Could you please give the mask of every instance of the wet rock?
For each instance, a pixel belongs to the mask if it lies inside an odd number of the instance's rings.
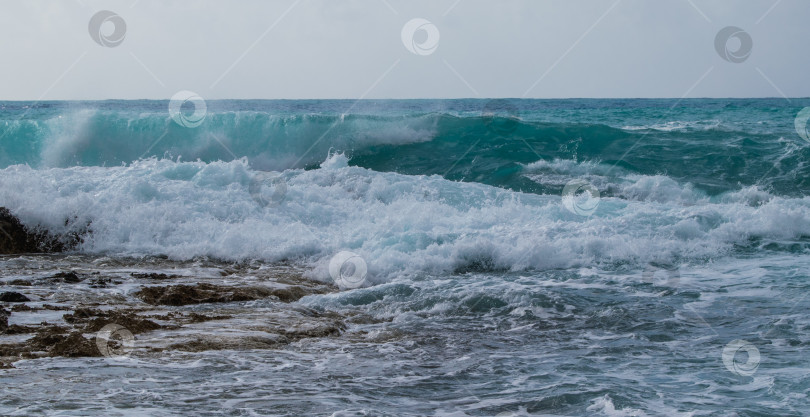
[[[175,278],[179,278],[179,275],[169,275],[162,273],[131,273],[130,275],[135,278],[163,280]]]
[[[35,333],[39,328],[31,326],[14,325],[10,325],[4,332],[0,332],[8,335],[25,334]]]
[[[220,276],[227,276],[232,275],[238,273],[238,270],[233,268],[224,268],[224,269],[220,271]]]
[[[58,311],[62,311],[71,310],[71,308],[67,306],[60,306],[47,304],[43,304],[42,307],[45,310]]]
[[[145,287],[138,291],[135,295],[146,303],[154,305],[162,305],[177,306],[206,303],[220,303],[246,301],[250,301],[269,297],[275,295],[275,290],[264,287],[236,287],[220,286],[202,283],[194,285],[184,285]]]
[[[78,332],[72,332],[66,335],[67,329],[59,326],[51,326],[38,329],[36,335],[23,343],[9,344],[0,345],[0,356],[14,360],[22,358],[33,358],[46,356],[89,357],[101,356],[93,341],[87,339]]]
[[[292,286],[276,289],[273,293],[280,301],[285,302],[293,302],[298,300],[309,294],[313,294],[314,292],[305,288],[296,286]]]
[[[88,320],[93,317],[103,316],[101,315],[106,315],[105,311],[98,309],[86,307],[79,307],[74,310],[73,314],[66,314],[62,317],[66,322],[72,324],[76,323],[80,323]]]
[[[24,302],[31,301],[29,298],[22,294],[15,292],[4,292],[0,294],[0,301],[5,302]]]
[[[11,325],[5,334],[20,334],[37,332],[34,336],[22,343],[0,344],[0,363],[6,363],[25,358],[31,358],[61,356],[68,357],[96,357],[101,355],[94,341],[84,337],[81,332],[73,331],[64,327],[47,325],[43,323],[44,327],[34,328],[34,327]]]
[[[75,357],[91,357],[102,356],[94,342],[83,337],[81,333],[77,332],[73,332],[66,336],[62,335],[48,338],[48,342],[54,342],[47,347],[48,354],[52,356]]]
[[[110,278],[104,277],[97,277],[90,280],[89,283],[91,288],[105,288],[111,285],[117,285],[123,283],[120,281],[114,280]]]
[[[322,338],[336,336],[340,335],[343,330],[345,330],[345,326],[339,322],[333,322],[329,323],[324,323],[317,325],[304,328],[289,329],[282,331],[282,334],[296,340],[307,338]]]
[[[48,326],[37,329],[35,336],[22,343],[6,344],[0,344],[0,357],[10,358],[12,361],[24,358],[34,358],[46,356],[55,356],[50,353],[53,346],[64,341],[67,337],[65,334],[68,329],[57,326]],[[23,334],[28,332],[19,332]]]
[[[14,312],[20,312],[37,311],[41,310],[40,308],[36,308],[23,304],[19,304],[11,307],[11,311]]]
[[[60,272],[56,274],[51,277],[52,279],[61,281],[67,283],[80,283],[83,279],[76,272],[72,271],[66,272]]]
[[[96,332],[100,330],[108,324],[117,324],[122,326],[134,334],[160,329],[162,326],[150,320],[141,318],[133,315],[116,314],[105,317],[92,319],[86,325],[84,330],[88,332]]]
[[[46,231],[26,228],[8,209],[0,206],[0,254],[46,253],[59,252],[63,251],[75,245],[81,241],[80,233],[72,233],[68,235],[60,237],[54,236]],[[86,228],[81,232],[86,233]],[[66,221],[66,225],[70,222]]]
[[[102,311],[98,309],[84,308],[80,308],[75,310],[73,314],[67,314],[62,317],[67,323],[74,324],[84,324],[83,332],[97,332],[109,324],[118,324],[134,334],[146,332],[163,328],[160,325],[152,321],[141,317],[129,311]]]
[[[279,345],[289,343],[288,339],[282,336],[276,335],[271,335],[267,337],[260,337],[256,336],[237,338],[224,338],[218,337],[198,338],[194,340],[173,344],[168,347],[167,350],[175,350],[191,352],[199,352],[213,350],[243,350],[266,349],[272,349],[278,347]]]
[[[9,282],[8,281],[8,285],[17,286],[33,286],[32,282],[26,280],[20,279],[16,279]]]
[[[7,281],[5,289],[29,293],[0,292],[5,300],[17,300],[14,304],[0,304],[0,368],[22,359],[57,356],[78,357],[105,354],[96,344],[95,338],[104,327],[115,323],[134,335],[158,331],[140,341],[139,351],[161,352],[167,350],[200,351],[226,349],[274,349],[301,339],[340,336],[345,329],[345,315],[307,308],[289,303],[311,294],[327,293],[336,290],[333,286],[305,279],[300,271],[285,267],[272,270],[243,267],[228,273],[244,272],[251,282],[241,282],[241,276],[226,282],[197,283],[170,273],[177,270],[170,262],[156,261],[154,267],[166,273],[132,271],[130,282],[144,283],[138,291],[95,291],[92,287],[121,284],[120,269],[94,271],[95,263],[74,262],[74,257],[38,255],[42,260],[56,261],[55,267],[28,272],[25,265],[18,267],[19,271],[0,271],[4,279],[26,278],[15,283]],[[268,309],[257,311],[249,306],[231,304],[182,307],[205,303],[231,303],[259,299],[273,300]],[[67,310],[57,314],[65,319],[56,326],[43,321],[28,312],[43,312],[47,310]],[[31,298],[40,302],[40,296],[52,304],[23,303]],[[65,293],[65,283],[73,284],[83,282]],[[20,314],[19,320],[9,320],[12,314]],[[25,321],[26,325],[8,324]]]
[[[156,314],[150,315],[147,317],[159,320],[167,321],[171,321],[175,320],[178,316],[183,316],[179,313],[171,312],[169,312],[165,314]]]
[[[167,350],[176,350],[194,352],[213,350],[240,350],[271,349],[303,339],[310,338],[321,338],[339,336],[346,327],[338,321],[333,322],[315,323],[297,328],[289,328],[261,329],[267,332],[265,336],[228,337],[211,335],[197,338],[191,340],[173,344],[167,347]]]
[[[0,307],[0,333],[5,333],[8,328],[8,318],[10,314],[11,313],[6,310]]]
[[[65,329],[54,326],[53,327],[43,328],[38,330],[35,336],[28,340],[27,343],[28,347],[32,349],[45,351],[55,344],[61,341],[65,338]]]
[[[29,354],[30,350],[25,344],[17,343],[15,344],[0,344],[0,357],[8,358],[4,360],[0,360],[0,362],[12,362],[16,360],[22,359],[24,357],[33,357]]]
[[[5,254],[13,254],[31,252],[37,252],[38,248],[35,239],[19,221],[16,217],[11,214],[6,208],[2,207],[0,210],[0,253]]]
[[[221,315],[209,316],[197,313],[191,312],[188,316],[190,323],[198,323],[210,321],[223,320],[228,320],[234,317],[227,315]]]

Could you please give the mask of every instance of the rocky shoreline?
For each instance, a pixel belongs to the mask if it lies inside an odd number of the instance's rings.
[[[56,236],[41,228],[29,228],[25,226],[6,207],[0,207],[0,254],[48,253],[56,253],[71,249],[81,242],[84,234],[91,233],[89,224],[81,228],[61,236]],[[71,226],[71,219],[65,219],[65,226]]]
[[[166,351],[196,352],[225,349],[272,349],[307,338],[337,337],[343,334],[351,321],[370,321],[369,317],[345,316],[291,304],[308,295],[335,292],[338,288],[333,285],[306,279],[301,269],[287,264],[261,265],[224,264],[206,260],[191,262],[174,262],[164,259],[119,259],[71,254],[53,254],[67,249],[66,239],[27,229],[5,209],[0,208],[0,246],[2,269],[0,273],[0,368],[12,367],[15,361],[48,357],[100,357],[119,358],[131,355],[141,356],[158,355]]]
[[[194,352],[223,349],[271,349],[306,338],[340,336],[354,317],[344,317],[332,312],[320,311],[290,304],[307,295],[337,291],[335,287],[292,275],[289,267],[263,268],[248,272],[250,276],[227,276],[228,285],[200,281],[197,277],[180,276],[155,284],[153,277],[137,278],[138,273],[130,273],[128,278],[120,276],[120,271],[66,272],[55,274],[50,277],[30,280],[4,278],[0,299],[13,300],[0,302],[0,367],[8,367],[17,360],[56,356],[73,357],[119,356],[131,354],[152,354],[168,350],[176,350]],[[60,274],[74,274],[80,278],[78,282],[67,282],[59,278]],[[100,281],[109,282],[102,288],[92,284]],[[249,283],[239,284],[240,278],[245,278]]]

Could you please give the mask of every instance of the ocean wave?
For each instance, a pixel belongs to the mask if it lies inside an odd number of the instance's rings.
[[[385,115],[325,114],[275,114],[253,111],[233,111],[209,114],[202,125],[193,129],[185,128],[174,123],[168,114],[156,113],[113,112],[94,109],[80,109],[46,118],[8,120],[0,128],[0,134],[4,139],[0,161],[8,165],[23,163],[38,167],[109,166],[124,164],[150,157],[191,160],[210,162],[248,157],[253,165],[263,169],[301,168],[309,164],[322,162],[325,154],[331,149],[368,158],[363,161],[371,165],[380,163],[374,152],[381,148],[390,151],[380,157],[386,160],[405,158],[402,152],[407,146],[437,140],[436,146],[470,145],[473,139],[483,140],[482,149],[495,149],[504,138],[502,129],[507,125],[514,138],[541,138],[550,144],[564,145],[572,139],[592,138],[595,145],[623,135],[620,130],[601,125],[540,123],[499,116],[461,116],[443,112]],[[530,149],[520,149],[522,154],[530,154]]]
[[[666,128],[630,130],[592,122],[559,122],[509,116],[443,111],[399,111],[375,114],[350,114],[314,112],[211,111],[201,126],[191,129],[175,124],[166,112],[70,107],[32,118],[12,118],[0,123],[0,166],[26,164],[36,168],[54,168],[128,165],[146,158],[212,162],[247,158],[254,169],[273,170],[316,168],[329,152],[342,152],[351,158],[351,164],[377,171],[416,175],[440,175],[449,180],[481,183],[518,191],[542,194],[561,191],[550,180],[539,181],[526,175],[525,166],[542,161],[568,160],[577,163],[598,162],[644,176],[664,175],[714,196],[748,186],[759,186],[777,194],[798,197],[810,188],[810,146],[767,133],[713,127],[715,121],[689,122],[663,122]]]
[[[309,266],[313,278],[329,280],[329,259],[341,250],[352,250],[368,262],[369,283],[382,283],[398,276],[494,271],[552,270],[557,268],[643,266],[651,262],[668,263],[704,262],[755,248],[805,252],[810,234],[810,199],[769,196],[751,188],[713,199],[687,198],[690,204],[661,197],[655,187],[678,191],[677,183],[664,177],[639,178],[626,184],[623,193],[635,192],[633,199],[603,196],[591,217],[580,216],[566,209],[559,194],[527,194],[481,184],[449,181],[439,176],[416,176],[379,172],[351,165],[344,154],[332,154],[318,169],[285,171],[279,174],[287,186],[280,204],[263,204],[251,194],[251,182],[257,174],[245,158],[229,162],[181,162],[151,158],[120,167],[79,167],[36,170],[21,164],[6,168],[0,176],[0,201],[29,226],[40,225],[56,233],[66,233],[71,224],[92,225],[79,251],[86,253],[134,256],[157,255],[183,260],[202,256],[226,260],[294,261]],[[692,193],[688,186],[681,186],[680,195]]]
[[[666,132],[695,130],[700,131],[708,131],[718,129],[727,129],[731,126],[723,125],[721,120],[717,119],[713,119],[709,120],[685,121],[680,120],[661,122],[648,125],[631,126],[623,126],[622,129],[631,131],[648,130],[654,130]]]

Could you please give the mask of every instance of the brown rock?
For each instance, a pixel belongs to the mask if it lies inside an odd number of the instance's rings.
[[[91,357],[102,356],[96,345],[92,341],[85,338],[78,332],[74,332],[60,339],[53,344],[48,351],[52,356],[77,357]]]
[[[4,333],[9,335],[20,334],[24,334],[33,333],[37,331],[38,327],[17,325],[14,325],[10,325],[5,331],[0,333]]]
[[[221,315],[209,316],[193,312],[188,315],[190,323],[197,323],[210,321],[221,320],[227,320],[233,318],[232,316],[228,315]]]
[[[160,329],[160,325],[150,320],[141,317],[129,311],[102,311],[98,309],[86,308],[78,308],[71,314],[67,314],[63,316],[64,320],[71,324],[84,324],[83,332],[95,332],[99,331],[108,324],[118,324],[134,334]]]
[[[147,279],[151,279],[162,280],[176,278],[181,277],[178,275],[169,275],[162,273],[131,273],[130,275],[135,278]]]
[[[276,295],[274,290],[264,287],[238,287],[218,286],[210,284],[200,283],[194,285],[184,285],[145,287],[135,294],[139,298],[148,304],[177,306],[206,303],[220,303],[256,300]]]
[[[78,332],[72,332],[66,335],[65,333],[66,329],[56,326],[40,329],[36,335],[27,341],[25,345],[21,350],[30,352],[41,351],[46,352],[47,356],[86,357],[92,357],[101,356],[93,341],[87,339]]]
[[[168,346],[167,350],[175,350],[193,352],[198,352],[214,350],[239,350],[270,349],[277,348],[280,344],[284,344],[290,342],[286,338],[277,336],[273,337],[260,337],[254,336],[239,338],[198,338],[194,340],[178,343]]]

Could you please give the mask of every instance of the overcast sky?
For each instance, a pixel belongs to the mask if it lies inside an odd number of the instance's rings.
[[[540,98],[599,97],[810,97],[810,24],[810,0],[427,0],[291,0],[185,1],[4,0],[0,15],[2,100],[109,99],[167,99],[180,90],[192,90],[204,98],[416,98],[517,97]],[[749,56],[737,64],[724,59],[715,49],[716,34],[729,25],[741,28],[754,42]],[[97,44],[88,29],[92,16],[105,9],[117,14],[126,24],[125,39],[115,47]],[[440,37],[434,51],[430,31],[418,30],[412,38],[423,54],[411,53],[401,38],[404,25],[417,17],[431,23]],[[115,23],[110,20],[101,27],[101,35],[113,44]],[[742,45],[737,37],[727,42],[732,54]]]

